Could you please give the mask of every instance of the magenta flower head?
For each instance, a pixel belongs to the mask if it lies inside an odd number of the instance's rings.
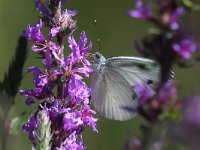
[[[178,55],[184,59],[189,59],[192,55],[194,53],[198,50],[199,46],[198,45],[194,40],[194,38],[190,36],[191,37],[188,37],[178,42],[173,44],[173,49]]]
[[[185,11],[183,7],[178,7],[172,12],[171,13],[169,16],[169,18],[168,23],[171,29],[173,30],[177,30],[179,28],[179,24],[177,22],[180,17],[184,15]]]
[[[151,2],[151,0],[147,5],[143,4],[142,0],[136,0],[136,8],[132,10],[129,11],[129,14],[131,17],[143,19],[148,19],[152,17],[152,13]]]

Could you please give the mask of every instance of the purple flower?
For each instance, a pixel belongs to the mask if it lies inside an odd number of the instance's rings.
[[[64,130],[67,132],[75,130],[77,130],[79,126],[83,125],[82,116],[81,112],[74,112],[72,109],[68,108],[67,108],[63,118],[63,122]]]
[[[35,5],[36,9],[38,9],[41,14],[45,16],[49,16],[50,14],[50,13],[46,7],[44,7],[46,6],[42,4],[40,0],[35,0]]]
[[[26,105],[32,105],[35,101],[35,99],[31,97],[28,97],[25,101]]]
[[[184,15],[185,11],[183,7],[177,7],[174,12],[173,11],[169,17],[169,24],[171,29],[173,30],[177,30],[179,27],[179,23],[178,25],[177,21],[180,17]]]
[[[78,78],[78,76],[74,74],[75,75],[72,75],[68,85],[68,90],[70,98],[70,104],[76,105],[81,103],[82,102],[87,99],[89,99],[90,93],[90,89],[85,85],[86,84],[79,79],[81,78]]]
[[[34,42],[39,43],[44,43],[45,41],[44,37],[40,30],[41,30],[42,26],[42,22],[40,19],[39,23],[34,26],[32,26],[28,25],[24,33],[27,39]]]
[[[148,81],[147,81],[142,84],[137,84],[134,86],[134,90],[137,96],[137,98],[140,104],[143,104],[149,100],[154,94],[155,93],[152,88],[151,85],[148,84]]]
[[[73,10],[66,10],[68,9],[65,10],[61,13],[59,15],[59,19],[56,19],[55,17],[55,24],[59,23],[61,28],[61,32],[65,35],[69,34],[70,33],[75,29],[77,25],[76,26],[76,21],[71,18],[76,15],[78,12],[75,10],[71,11]]]
[[[49,117],[52,123],[52,124],[56,124],[57,120],[60,120],[58,118],[60,114],[64,113],[63,112],[61,104],[58,102],[60,101],[53,98],[54,103],[52,103],[52,104],[48,109],[46,108],[48,112]]]
[[[155,141],[157,142],[152,143],[151,148],[151,150],[162,150],[165,144],[163,141]]]
[[[46,6],[42,4],[40,0],[35,0],[35,6],[43,16],[35,26],[28,25],[24,33],[28,40],[33,41],[32,50],[45,58],[42,61],[47,70],[43,70],[37,67],[29,67],[28,72],[32,72],[34,77],[33,80],[35,87],[31,90],[20,90],[21,94],[28,97],[25,101],[27,105],[33,104],[38,99],[42,99],[42,101],[35,112],[34,116],[29,119],[28,123],[23,126],[23,131],[29,132],[30,139],[33,144],[33,149],[40,139],[34,134],[41,132],[36,128],[39,123],[37,125],[37,112],[38,112],[44,109],[50,122],[49,127],[53,134],[49,142],[45,143],[53,149],[62,150],[84,150],[83,142],[81,134],[85,126],[91,127],[95,131],[97,131],[96,124],[97,119],[92,116],[97,113],[89,108],[89,101],[91,90],[82,80],[82,76],[89,77],[89,74],[93,71],[90,62],[86,59],[90,56],[88,51],[92,48],[92,42],[88,44],[85,32],[81,32],[80,41],[76,42],[73,35],[68,36],[69,47],[70,47],[72,51],[70,55],[65,58],[64,53],[64,38],[76,28],[76,21],[72,20],[72,17],[76,15],[77,11],[66,10],[62,11],[60,5],[66,2],[65,0],[48,1]],[[41,31],[43,24],[42,19],[46,25],[50,27],[50,30],[47,41]],[[55,36],[57,42],[53,42]],[[56,86],[57,90],[53,90]]]
[[[185,59],[189,59],[193,53],[197,51],[198,47],[197,43],[194,42],[194,38],[190,37],[189,37],[185,39],[184,39],[179,42],[173,44],[173,50],[180,56]]]
[[[92,131],[96,131],[97,133],[96,124],[97,119],[92,116],[92,115],[97,113],[93,110],[91,108],[90,110],[89,104],[85,104],[83,107],[82,114],[84,126],[85,125],[90,127],[94,130]]]
[[[183,117],[185,122],[193,124],[200,125],[200,97],[198,96],[190,98],[186,100],[185,99],[184,106]]]
[[[38,10],[40,13],[41,14],[44,16],[50,16],[50,12],[49,11],[44,4],[42,4],[40,0],[35,0],[35,6]],[[51,5],[51,3],[56,6],[53,7],[58,7],[60,1],[62,6],[63,5],[69,0],[56,0],[52,2],[50,2],[52,1],[47,1],[48,4]]]
[[[128,136],[125,143],[124,150],[142,150],[142,145],[143,147],[141,139],[134,137],[136,138],[130,138],[132,137]]]
[[[173,81],[170,81],[166,82],[158,92],[158,96],[157,96],[159,100],[161,103],[165,104],[169,101],[176,98],[176,89]]]
[[[46,85],[48,81],[48,77],[47,73],[44,72],[40,69],[38,67],[32,66],[33,67],[28,67],[30,68],[26,71],[29,72],[33,72],[34,78],[33,83],[34,81],[35,86],[35,88],[40,89],[41,89]]]
[[[56,51],[60,49],[60,46],[55,43],[51,41],[56,35],[60,30],[60,27],[56,27],[51,29],[48,36],[48,40],[45,40],[45,39],[42,33],[41,34],[41,29],[43,24],[41,18],[39,22],[39,23],[34,26],[32,26],[28,25],[24,33],[28,40],[35,42],[36,43],[32,45],[32,49],[34,52],[43,54],[45,58],[43,61],[43,63],[46,67],[46,68],[50,69],[52,66],[52,61],[53,63],[52,57],[52,53],[56,59],[57,58],[58,58]]]
[[[34,115],[33,115],[29,118],[27,123],[24,125],[23,124],[22,131],[30,132],[29,133],[29,140],[33,142],[35,140],[36,134],[35,129],[37,125],[37,118],[35,113]]]
[[[136,0],[136,9],[135,9],[129,11],[129,15],[132,17],[143,19],[148,19],[152,17],[152,13],[151,2],[150,2],[145,6],[142,1],[143,0]]]
[[[51,70],[47,72],[46,72],[42,70],[37,67],[31,66],[33,67],[28,67],[30,68],[26,71],[29,72],[33,72],[34,77],[33,81],[35,85],[35,86],[34,90],[20,90],[21,95],[29,96],[29,97],[26,101],[27,104],[30,104],[31,100],[33,103],[33,99],[30,99],[33,97],[37,99],[39,99],[43,98],[48,95],[51,94],[51,90],[55,87],[55,77],[56,79],[58,74],[59,76],[60,72],[56,70],[52,71]]]
[[[56,147],[55,150],[83,150],[87,149],[83,146],[83,141],[81,136],[79,141],[77,140],[78,138],[76,132],[74,132],[69,135],[69,136],[65,141],[65,145],[64,145],[60,147]]]
[[[89,61],[88,62],[87,58],[89,55],[88,51],[91,49],[92,49],[92,42],[90,42],[88,46],[86,46],[87,42],[87,38],[85,32],[82,32],[80,38],[79,42],[77,44],[74,38],[74,36],[70,36],[68,37],[69,47],[71,48],[72,52],[70,60],[70,63],[73,64],[77,62],[78,61],[80,61],[84,65],[89,66],[91,65]]]

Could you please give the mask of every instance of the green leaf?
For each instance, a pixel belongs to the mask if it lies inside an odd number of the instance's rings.
[[[193,61],[195,60],[190,59],[188,60],[179,60],[178,63],[179,67],[185,68],[189,68],[193,66],[195,62]]]
[[[21,114],[20,116],[16,117],[11,120],[10,129],[10,133],[13,134],[18,134],[18,133],[22,127],[24,123],[25,124],[26,123],[30,115],[34,113],[38,106],[41,102],[40,100],[39,102],[37,102],[34,104],[28,107],[26,111]]]
[[[28,118],[31,113],[32,112],[27,112],[29,111],[22,113],[21,116],[16,117],[11,120],[10,129],[10,133],[13,134],[18,134],[18,133],[23,125],[28,119]]]
[[[164,110],[162,114],[160,114],[159,119],[159,120],[163,121],[161,120],[171,120],[176,121],[180,120],[181,116],[181,111],[179,110],[165,110],[165,112]]]
[[[182,0],[183,5],[187,8],[193,11],[199,11],[200,9],[200,4],[195,3],[190,0]]]
[[[6,93],[10,96],[12,96],[14,97],[18,91],[18,89],[21,83],[23,73],[23,69],[25,62],[27,54],[27,48],[28,44],[27,39],[23,36],[21,36],[18,41],[18,43],[15,54],[13,61],[10,63],[8,71],[5,75],[4,79],[2,83],[2,88],[5,89]]]

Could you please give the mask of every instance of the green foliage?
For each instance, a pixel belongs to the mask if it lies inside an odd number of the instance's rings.
[[[180,60],[178,63],[179,67],[185,68],[189,68],[193,66],[195,63],[193,59],[188,59],[190,60]]]
[[[20,86],[22,78],[23,73],[23,69],[25,62],[27,54],[27,49],[28,43],[25,37],[23,36],[21,36],[18,41],[18,45],[16,49],[15,55],[13,61],[10,63],[9,68],[7,73],[5,74],[4,79],[2,83],[2,88],[4,88],[6,92],[9,96],[14,96],[16,95],[18,91],[18,87]]]
[[[160,121],[164,120],[168,120],[179,121],[181,118],[181,110],[167,110],[163,111],[163,113],[159,115],[159,120],[162,120]]]
[[[190,0],[182,0],[183,5],[187,8],[193,11],[199,11],[200,9],[200,4],[197,4],[193,2]]]
[[[33,105],[28,107],[26,111],[24,111],[21,115],[16,117],[11,120],[10,127],[10,133],[13,134],[18,134],[20,131],[23,125],[23,124],[27,122],[28,118],[33,112],[39,104],[41,102],[38,102],[34,104]]]

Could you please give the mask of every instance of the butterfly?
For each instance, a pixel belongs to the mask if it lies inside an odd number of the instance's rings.
[[[118,120],[122,121],[131,119],[136,116],[136,112],[129,111],[125,108],[131,108],[136,109],[138,106],[138,102],[136,93],[134,91],[134,85],[139,84],[143,84],[145,80],[150,81],[155,85],[159,80],[160,69],[159,64],[152,60],[139,57],[121,56],[112,57],[106,58],[101,54],[97,52],[94,55],[93,68],[94,70],[92,75],[91,86],[92,91],[91,96],[91,101],[98,113],[99,113],[106,118],[114,120]]]

